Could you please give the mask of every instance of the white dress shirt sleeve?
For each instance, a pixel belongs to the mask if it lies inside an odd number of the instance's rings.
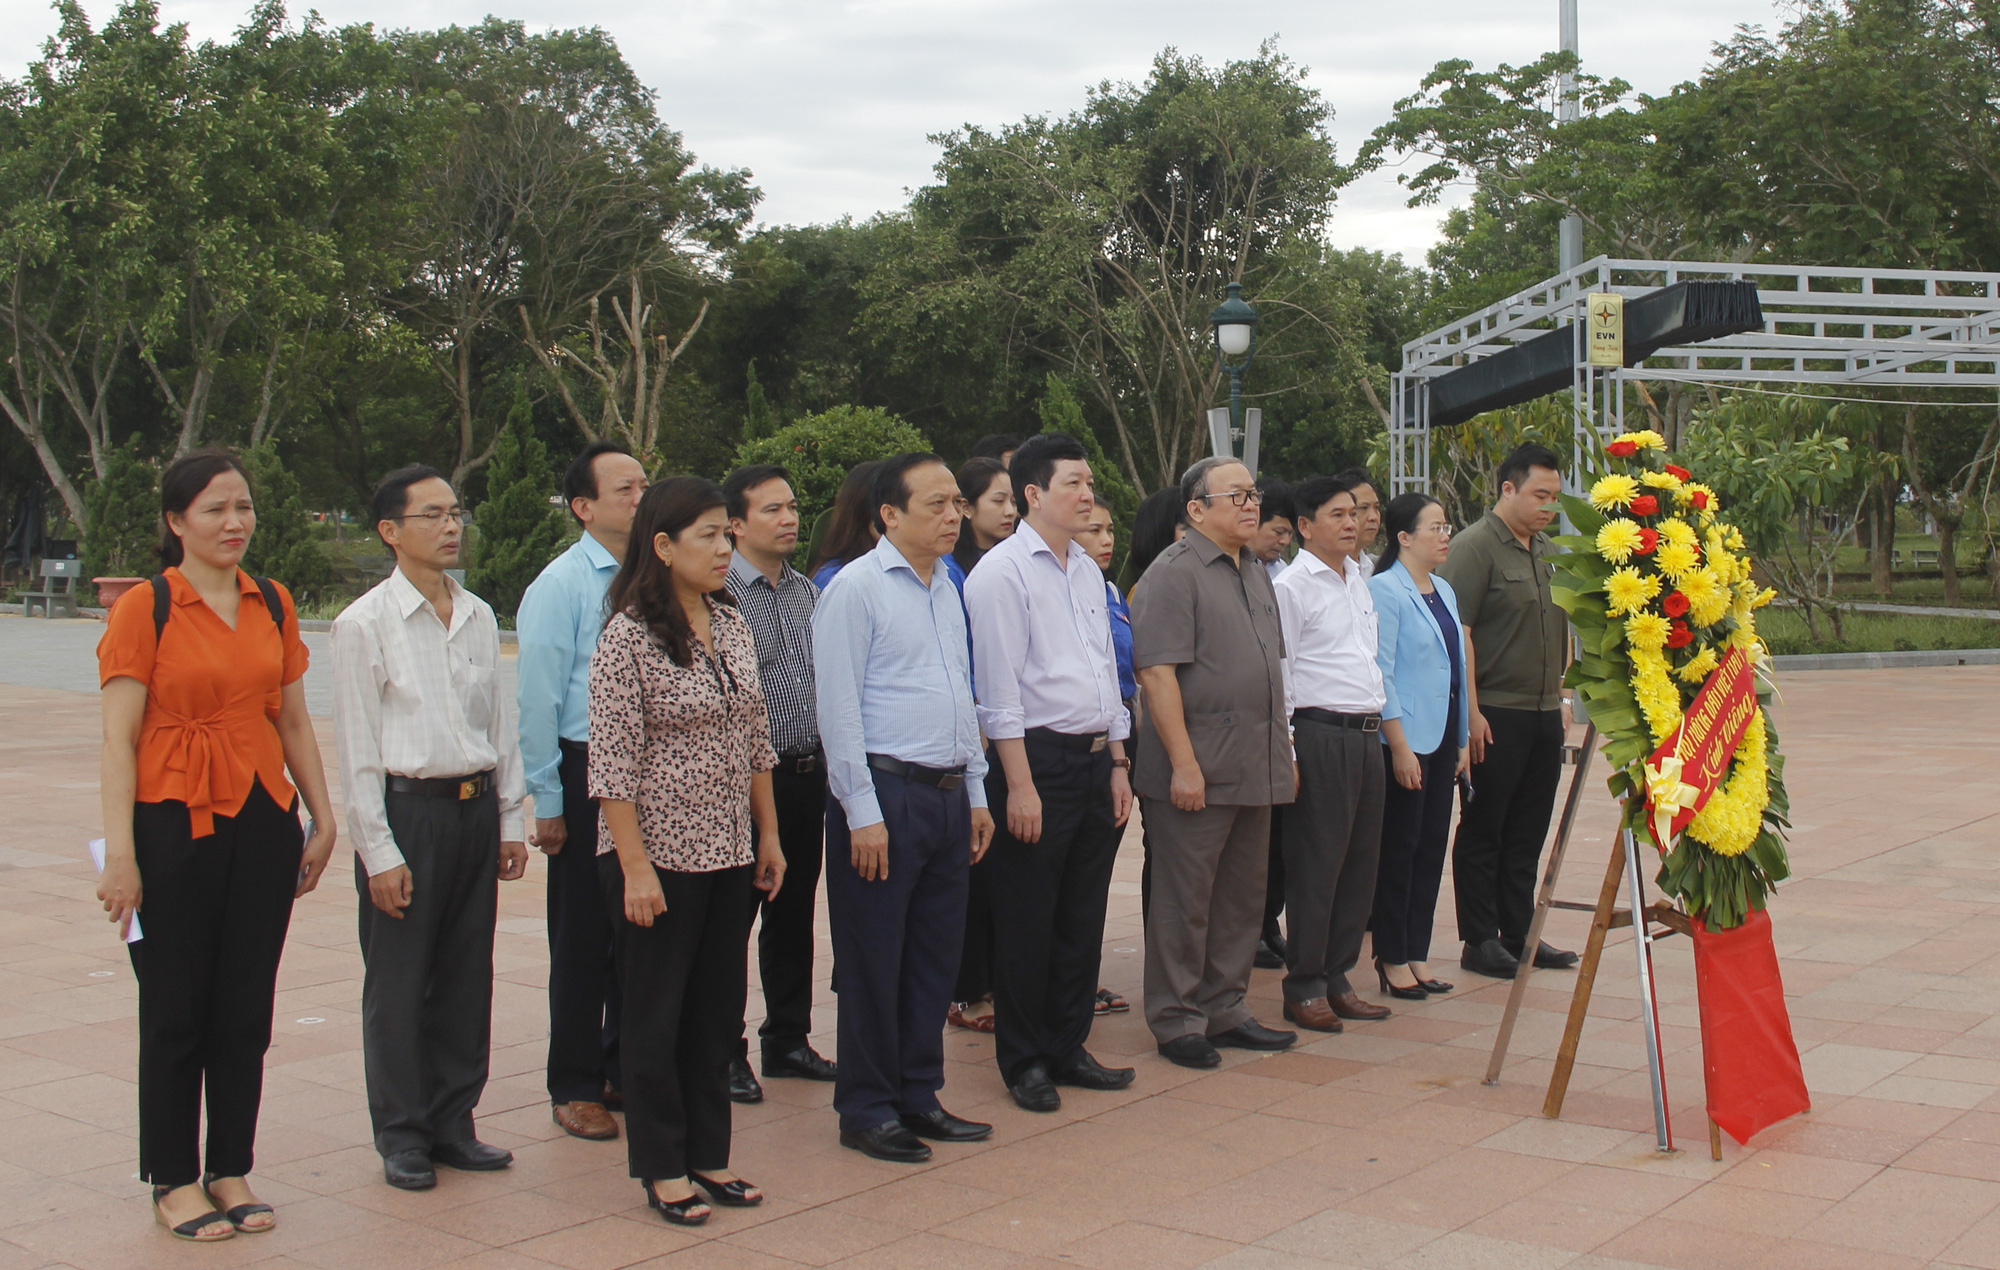
[[[1030,599],[1012,559],[991,562],[998,566],[975,570],[966,581],[964,598],[971,628],[974,681],[978,689],[977,718],[985,737],[994,740],[1023,738],[1026,729],[1019,677],[1030,653]]]
[[[1303,636],[1305,619],[1302,602],[1291,586],[1274,585],[1284,649],[1281,665],[1286,704],[1285,717],[1289,719],[1294,705],[1299,699],[1295,678],[1295,666],[1300,650],[1306,646]]]
[[[867,761],[865,736],[860,709],[860,692],[864,681],[874,619],[864,589],[852,580],[824,591],[813,614],[813,640],[817,718],[831,791],[842,805],[851,831],[884,822]]]
[[[335,739],[347,816],[347,831],[366,873],[372,877],[405,863],[387,821],[385,772],[381,742],[381,690],[387,678],[377,638],[361,619],[335,620],[332,629]]]
[[[519,742],[517,707],[513,694],[495,691],[496,709],[488,727],[488,737],[496,755],[495,781],[500,813],[500,837],[502,842],[524,842],[524,768]],[[490,608],[482,606],[483,638],[489,642],[497,679],[499,648],[497,620]]]

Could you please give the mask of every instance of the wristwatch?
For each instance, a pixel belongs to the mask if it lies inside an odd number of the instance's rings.
[[[1115,758],[1111,760],[1113,767],[1130,771],[1132,767],[1132,760],[1128,757],[1123,758]]]

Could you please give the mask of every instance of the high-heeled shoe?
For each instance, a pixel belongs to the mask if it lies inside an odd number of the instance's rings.
[[[667,1223],[684,1226],[698,1226],[704,1223],[713,1212],[698,1190],[684,1198],[676,1201],[664,1201],[655,1193],[653,1180],[643,1180],[642,1185],[649,1207],[658,1212]]]
[[[715,1202],[724,1206],[737,1207],[755,1206],[761,1203],[763,1196],[756,1186],[740,1178],[726,1182],[718,1181],[704,1176],[690,1169],[687,1175],[689,1181],[707,1193]]]
[[[1432,977],[1419,979],[1417,985],[1427,993],[1435,995],[1449,993],[1454,989],[1455,984]]]
[[[1381,990],[1396,999],[1416,1001],[1426,1000],[1430,994],[1420,985],[1402,986],[1391,983],[1386,973],[1385,963],[1378,957],[1374,964],[1377,971]]]

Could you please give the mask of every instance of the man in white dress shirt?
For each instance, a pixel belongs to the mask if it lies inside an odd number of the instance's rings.
[[[1344,1019],[1380,1019],[1390,1010],[1361,1000],[1349,982],[1373,902],[1386,778],[1380,732],[1385,693],[1376,657],[1376,619],[1369,587],[1356,561],[1359,518],[1352,486],[1344,477],[1312,477],[1291,490],[1302,551],[1275,585],[1286,654],[1283,669],[1300,779],[1297,799],[1283,820],[1288,930],[1284,1017],[1312,1031],[1339,1032]]]
[[[488,1077],[497,879],[518,879],[526,870],[523,818],[524,781],[512,700],[498,682],[498,628],[491,608],[444,573],[457,564],[465,515],[442,473],[415,465],[388,474],[372,500],[378,534],[397,556],[396,571],[342,612],[333,625],[335,728],[350,839],[355,843],[360,945],[364,959],[363,1048],[370,1112],[387,1182],[405,1190],[434,1186],[434,1164],[478,1172],[506,1168],[512,1153],[477,1141],[472,1114]]]
[[[996,1057],[1004,1080],[1022,1108],[1047,1113],[1061,1106],[1057,1083],[1101,1091],[1129,1087],[1134,1069],[1102,1067],[1084,1048],[1093,1020],[1108,890],[1121,834],[1133,801],[1124,749],[1131,722],[1121,699],[1101,569],[1074,537],[1088,528],[1095,501],[1087,452],[1065,434],[1040,434],[1021,443],[1009,469],[1023,517],[1012,536],[990,550],[968,576],[964,594],[971,627],[979,721],[997,756],[986,779],[989,806],[1006,808],[987,858],[994,905]]]

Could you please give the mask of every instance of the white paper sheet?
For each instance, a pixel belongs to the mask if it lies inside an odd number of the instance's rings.
[[[105,855],[106,845],[104,839],[89,840],[88,849],[95,867],[101,875],[105,866]],[[125,940],[128,944],[138,942],[143,938],[138,913],[135,911],[130,918]]]

